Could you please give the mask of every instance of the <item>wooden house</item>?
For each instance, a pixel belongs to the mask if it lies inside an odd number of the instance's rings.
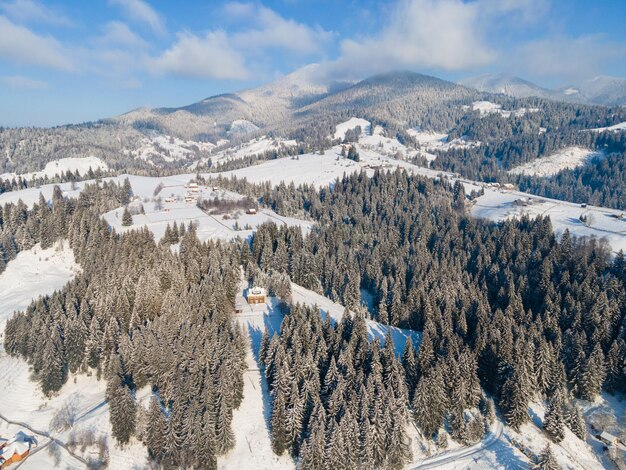
[[[596,436],[601,442],[608,446],[611,446],[616,445],[619,441],[617,437],[611,434],[606,431],[602,431],[601,433]]]
[[[247,300],[249,304],[261,304],[266,302],[266,292],[263,288],[255,286],[248,290],[247,295]]]
[[[4,443],[0,449],[0,468],[2,469],[6,468],[12,464],[20,461],[26,458],[29,454],[31,449],[37,444],[36,439],[32,436],[28,435],[21,431],[20,431],[15,434],[15,436]]]

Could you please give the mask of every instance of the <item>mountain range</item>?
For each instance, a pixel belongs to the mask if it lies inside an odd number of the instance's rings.
[[[115,118],[115,122],[132,125],[139,128],[152,128],[167,134],[189,138],[214,141],[226,137],[230,139],[241,130],[249,132],[259,128],[265,131],[292,131],[308,124],[313,117],[317,122],[356,113],[387,122],[409,125],[413,123],[422,124],[433,118],[433,113],[454,104],[467,104],[483,95],[477,91],[454,83],[418,73],[405,71],[377,75],[358,82],[337,82],[314,79],[317,65],[310,65],[267,85],[234,93],[216,95],[192,104],[176,108],[137,109]]]
[[[626,104],[626,79],[612,77],[597,77],[579,84],[556,90],[545,88],[524,79],[504,74],[485,75],[466,79],[456,83],[409,71],[392,72],[375,76],[356,82],[335,82],[319,78],[318,65],[312,64],[261,87],[212,96],[195,103],[176,108],[138,109],[113,119],[117,123],[129,124],[141,129],[145,128],[190,139],[217,141],[225,137],[231,140],[250,135],[261,128],[265,133],[274,131],[278,133],[293,132],[315,121],[316,125],[338,118],[358,114],[369,118],[403,126],[435,124],[442,129],[456,117],[451,105],[469,105],[473,100],[493,98],[492,94],[502,94],[518,98],[537,97],[562,102],[613,106]]]
[[[502,94],[520,98],[537,97],[560,101],[585,104],[613,106],[621,106],[626,105],[626,79],[616,77],[600,76],[572,85],[558,89],[548,89],[521,78],[504,74],[488,74],[460,80],[459,84],[484,92]]]

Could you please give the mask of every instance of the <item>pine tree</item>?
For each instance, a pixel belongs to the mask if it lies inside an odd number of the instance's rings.
[[[580,439],[584,441],[586,438],[586,424],[580,408],[577,404],[573,403],[569,403],[565,408],[564,420],[568,428]]]
[[[533,468],[537,470],[560,470],[561,467],[558,464],[549,444],[547,444],[540,454],[538,463]]]
[[[159,398],[155,394],[150,398],[150,403],[148,411],[148,421],[144,439],[144,443],[146,446],[150,455],[155,461],[159,462],[163,455],[165,448],[165,441],[167,430],[167,424]]]
[[[289,439],[285,398],[284,393],[278,388],[273,403],[273,411],[271,419],[272,441],[272,448],[277,455],[282,455],[288,447]]]
[[[529,420],[528,409],[529,397],[528,386],[525,379],[525,374],[518,369],[524,366],[519,366],[513,372],[511,376],[505,383],[502,388],[500,403],[504,411],[504,415],[509,423],[514,429],[519,430],[520,426]]]
[[[48,335],[44,335],[41,339],[43,341],[42,362],[42,368],[38,373],[38,377],[43,393],[48,394],[60,390],[67,379],[67,366],[63,351],[63,347],[61,337],[58,328],[53,327]]]
[[[127,444],[135,431],[136,419],[136,405],[131,392],[125,384],[119,382],[112,394],[107,394],[107,399],[109,404],[110,414],[110,419],[112,427],[112,434],[120,444]]]
[[[545,416],[543,426],[546,433],[550,436],[553,441],[558,443],[563,440],[564,436],[563,396],[561,391],[558,389],[550,400]]]
[[[133,223],[132,215],[131,214],[127,207],[125,207],[122,218],[122,226],[131,226]]]

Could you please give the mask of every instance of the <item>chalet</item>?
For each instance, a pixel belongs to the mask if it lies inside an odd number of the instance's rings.
[[[255,208],[249,208],[246,210],[246,214],[252,215],[256,215],[257,213],[257,209]]]
[[[186,201],[184,202],[191,203],[196,202],[196,197],[189,195],[187,195],[184,200]]]
[[[193,182],[190,182],[187,187],[191,192],[197,192],[199,191],[199,187],[197,183]]]
[[[506,190],[514,190],[516,186],[510,183],[504,183],[503,185],[502,183],[502,188]]]
[[[249,304],[260,304],[266,302],[266,292],[263,288],[255,286],[248,290],[247,296],[247,300]]]
[[[3,469],[14,463],[21,461],[28,456],[32,448],[37,445],[36,439],[32,436],[28,435],[21,431],[20,431],[15,434],[15,436],[4,443],[0,449],[0,468]]]
[[[603,431],[599,434],[595,436],[603,443],[608,446],[618,445],[619,439],[606,431]]]
[[[164,199],[166,203],[171,203],[175,202],[175,198],[173,197],[168,197]]]

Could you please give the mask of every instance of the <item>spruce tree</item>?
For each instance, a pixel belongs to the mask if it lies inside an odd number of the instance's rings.
[[[537,470],[560,470],[561,467],[558,464],[549,444],[547,444],[540,454],[538,462],[533,468]]]
[[[545,416],[543,426],[546,433],[550,436],[553,441],[558,443],[563,440],[564,436],[563,395],[561,391],[557,390],[549,401],[548,407]]]
[[[133,222],[132,216],[127,206],[126,208],[125,206],[122,218],[122,226],[130,226],[134,223]]]

